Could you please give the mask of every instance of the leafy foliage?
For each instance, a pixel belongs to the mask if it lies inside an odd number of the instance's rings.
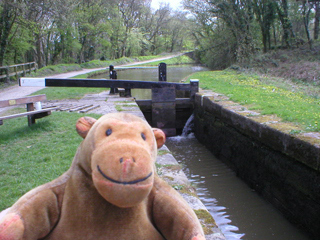
[[[9,0],[0,1],[0,66],[4,64],[13,64],[36,61],[39,67],[64,63],[72,63],[85,64],[93,60],[109,60],[133,56],[148,55],[185,50],[185,46],[191,46],[185,25],[187,18],[186,14],[181,12],[175,12],[163,3],[158,10],[151,9],[150,1],[140,0],[95,0],[91,1],[73,0],[19,0],[11,4]],[[98,64],[91,62],[89,66]]]
[[[320,10],[320,1],[270,0],[246,0],[242,1],[224,0],[183,0],[184,6],[194,16],[192,30],[198,46],[197,53],[198,58],[212,68],[217,69],[222,69],[229,66],[233,63],[244,64],[257,53],[261,51],[266,52],[281,48],[291,49],[306,43],[313,49],[313,41],[317,39],[319,34]],[[314,33],[311,34],[309,28],[313,20],[314,24]]]

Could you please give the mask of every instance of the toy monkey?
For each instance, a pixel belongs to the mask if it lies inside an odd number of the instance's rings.
[[[165,134],[159,129],[153,129],[142,119],[134,115],[122,113],[105,114],[98,120],[88,117],[81,117],[76,124],[76,129],[80,136],[84,138],[76,153],[72,164],[69,170],[56,179],[30,191],[23,196],[10,208],[4,212],[0,218],[0,240],[34,240],[38,239],[55,240],[97,240],[101,239],[108,240],[205,240],[201,226],[194,212],[179,194],[171,187],[157,176],[155,165],[157,149],[165,143]]]

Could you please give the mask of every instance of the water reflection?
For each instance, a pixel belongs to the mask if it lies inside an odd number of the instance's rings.
[[[275,208],[260,197],[235,175],[235,173],[219,160],[214,157],[208,150],[197,141],[192,134],[187,137],[172,137],[168,139],[166,144],[177,160],[184,167],[184,171],[192,183],[196,185],[199,197],[216,220],[219,226],[228,240],[244,239],[249,240],[261,239],[266,240],[305,240],[309,239],[285,219]]]

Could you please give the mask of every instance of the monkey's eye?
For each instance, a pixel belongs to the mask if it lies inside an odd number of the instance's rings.
[[[143,140],[146,140],[146,137],[144,133],[141,133],[141,136]]]
[[[110,136],[112,133],[112,129],[108,129],[106,132],[106,136]]]

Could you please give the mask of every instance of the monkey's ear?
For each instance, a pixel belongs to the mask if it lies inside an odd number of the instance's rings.
[[[83,138],[85,138],[87,135],[89,131],[93,125],[97,120],[91,117],[82,117],[77,121],[76,125],[76,129],[78,134]]]
[[[166,140],[166,136],[164,132],[160,129],[156,128],[152,128],[157,144],[157,147],[158,149],[162,147],[164,144]]]

